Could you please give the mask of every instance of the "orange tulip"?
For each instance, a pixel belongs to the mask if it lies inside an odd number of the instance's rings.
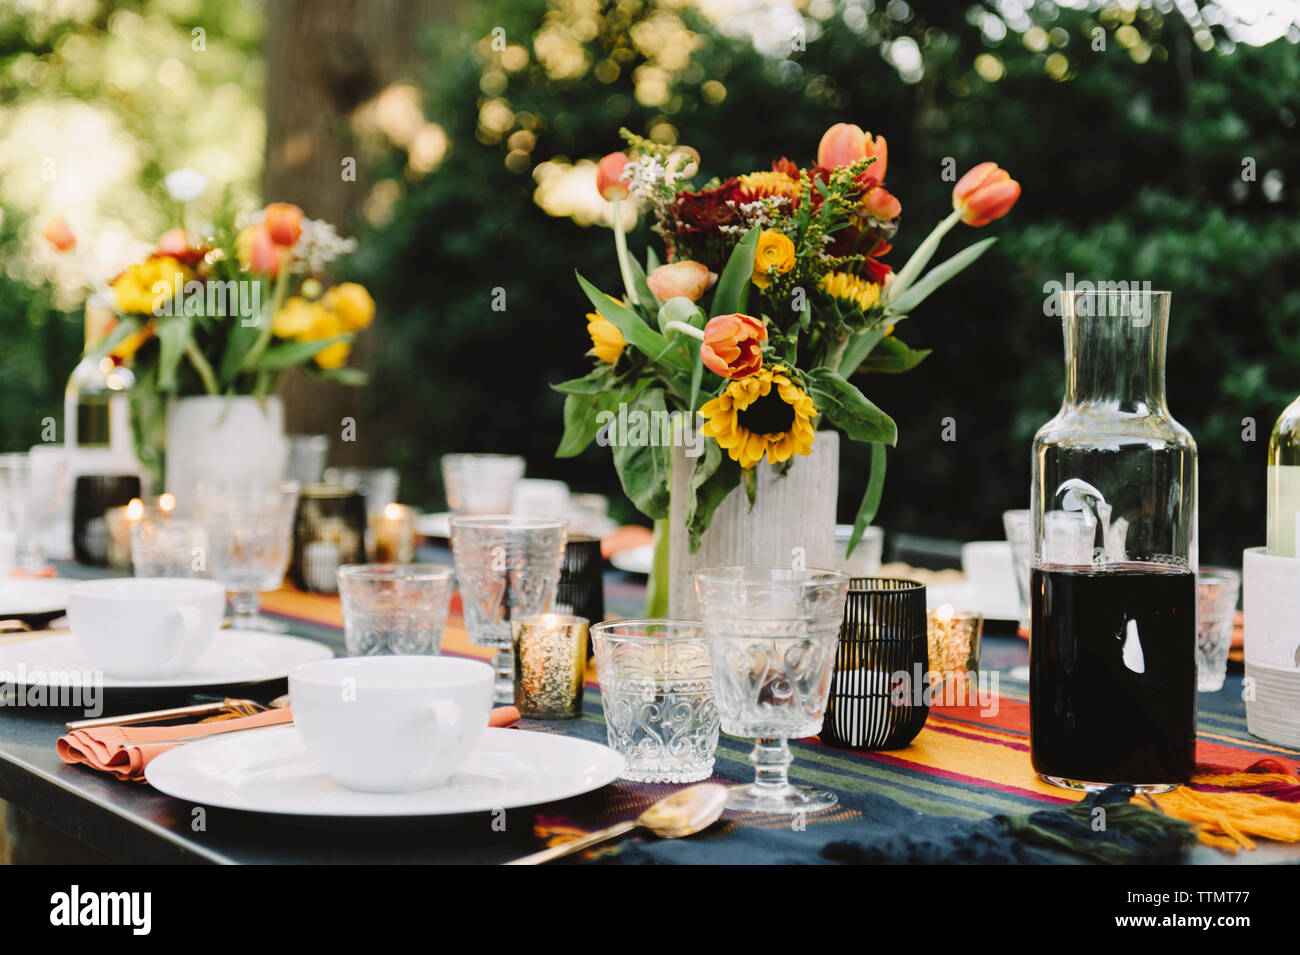
[[[677,262],[661,265],[652,270],[647,279],[647,284],[654,296],[661,302],[665,302],[674,297],[685,297],[695,302],[716,283],[718,276],[701,263],[689,260],[682,260]]]
[[[853,124],[838,123],[829,128],[823,136],[819,145],[816,165],[827,170],[849,165],[863,158],[875,157],[876,161],[868,167],[868,173],[878,181],[884,181],[887,159],[887,143],[883,136],[872,137],[870,133]]]
[[[60,216],[49,221],[42,232],[44,236],[58,251],[67,251],[76,245],[76,237],[67,221]]]
[[[952,194],[954,210],[960,213],[963,222],[973,227],[982,226],[1005,215],[1015,204],[1021,193],[1020,183],[1010,178],[1009,172],[1001,169],[994,162],[985,162],[977,165],[967,172],[955,185]]]
[[[890,221],[901,215],[901,204],[898,199],[882,187],[877,186],[870,189],[863,198],[860,207],[862,213],[870,218],[882,221]]]
[[[626,184],[621,178],[622,173],[629,160],[626,154],[617,151],[604,157],[599,162],[597,168],[597,188],[600,195],[607,200],[628,198],[629,192]]]
[[[263,225],[271,241],[284,248],[291,248],[298,242],[302,231],[303,211],[295,205],[284,203],[272,203],[267,206],[264,212]]]
[[[255,228],[249,253],[249,268],[251,272],[277,277],[286,249],[274,241],[264,224]]]
[[[762,367],[760,344],[767,339],[766,329],[760,320],[743,314],[732,314],[713,317],[706,325],[700,351],[703,364],[716,374],[732,380],[744,378],[754,374]]]

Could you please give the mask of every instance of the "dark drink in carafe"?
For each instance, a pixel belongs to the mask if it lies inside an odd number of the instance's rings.
[[[1031,581],[1031,756],[1036,772],[1079,782],[1150,784],[1188,782],[1195,760],[1196,672],[1196,574],[1176,566],[1143,564],[1096,570],[1034,568]]]

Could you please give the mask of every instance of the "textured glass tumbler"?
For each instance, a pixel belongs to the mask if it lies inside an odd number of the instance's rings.
[[[451,521],[451,543],[468,635],[473,644],[498,649],[494,663],[497,673],[495,696],[497,703],[511,704],[514,696],[511,620],[547,612],[555,598],[566,542],[565,521],[507,515],[470,517],[454,517]]]
[[[1220,691],[1224,683],[1241,581],[1238,571],[1221,568],[1201,568],[1197,574],[1198,597],[1196,662],[1197,666],[1197,687],[1200,692]]]
[[[232,628],[282,632],[288,628],[259,615],[259,592],[277,589],[281,586],[291,555],[293,526],[299,490],[297,482],[230,484],[198,483],[197,496],[201,519],[208,541],[208,562],[212,577],[231,591]]]
[[[453,573],[451,567],[429,564],[355,564],[339,567],[337,577],[344,621],[346,651],[348,656],[394,655],[439,655],[448,612]]]
[[[203,558],[207,551],[207,537],[203,527],[198,521],[171,517],[146,507],[142,516],[130,524],[130,559],[134,575],[138,577],[194,577],[201,578],[209,576],[207,561]]]
[[[787,739],[813,736],[821,731],[843,618],[849,577],[831,570],[737,567],[697,571],[694,578],[709,648],[722,731],[728,734],[757,740],[751,758],[756,770],[755,783],[732,788],[726,806],[739,811],[793,814],[826,810],[837,804],[838,796],[826,790],[792,786],[787,777],[792,758]]]
[[[447,454],[441,458],[441,469],[449,508],[455,515],[490,515],[511,513],[515,489],[525,470],[525,460],[520,456],[495,454]]]
[[[686,783],[708,778],[712,773],[720,731],[711,661],[701,622],[677,620],[632,620],[601,623],[591,628],[609,746],[627,760],[624,778],[642,782]]]

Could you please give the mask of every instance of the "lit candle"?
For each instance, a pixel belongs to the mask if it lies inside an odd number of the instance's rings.
[[[973,671],[978,669],[983,619],[980,613],[956,610],[951,604],[944,604],[927,613],[927,636],[930,671],[944,677],[958,671]]]
[[[581,716],[589,622],[581,617],[548,613],[540,615],[520,617],[511,621],[512,639],[516,661],[514,671],[515,704],[522,716],[539,719],[561,719],[576,718]]]
[[[372,548],[371,561],[378,563],[408,563],[414,559],[416,538],[414,509],[394,502],[388,504],[377,514],[371,518]]]

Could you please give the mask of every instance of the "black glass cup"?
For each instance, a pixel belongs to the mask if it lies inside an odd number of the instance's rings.
[[[574,534],[568,537],[556,594],[556,612],[585,618],[593,623],[600,623],[604,618],[604,601],[603,582],[604,560],[601,553],[599,538],[590,535]],[[590,641],[586,652],[590,658],[593,652]]]
[[[916,737],[929,715],[925,694],[928,652],[925,585],[909,580],[871,577],[850,580],[837,655],[837,660],[820,739],[830,746],[861,750],[885,750],[903,748]]]
[[[104,475],[86,474],[77,476],[74,485],[73,512],[73,548],[76,561],[92,566],[107,567],[109,552],[109,531],[105,514],[109,509],[128,505],[132,500],[141,497],[141,481],[138,475]]]
[[[299,589],[319,593],[338,593],[337,570],[341,565],[366,563],[365,545],[367,522],[365,495],[342,485],[320,483],[305,486],[300,491],[294,525],[292,557],[288,571],[289,578]]]

